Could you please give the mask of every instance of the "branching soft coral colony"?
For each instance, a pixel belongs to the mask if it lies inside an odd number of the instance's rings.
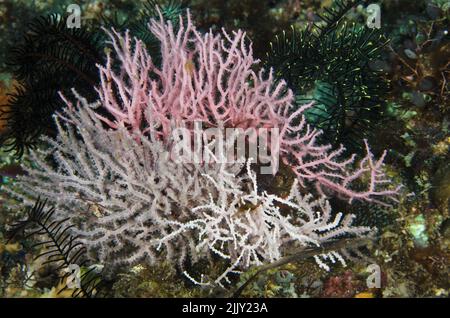
[[[399,189],[390,189],[381,167],[384,156],[375,161],[367,145],[367,155],[354,170],[354,157],[341,160],[342,147],[334,152],[329,145],[317,145],[316,140],[321,132],[310,128],[302,114],[312,105],[306,105],[288,116],[288,110],[292,107],[293,95],[283,81],[276,82],[270,70],[267,76],[262,69],[255,73],[254,69],[258,61],[253,58],[251,44],[247,46],[244,31],[201,34],[197,31],[188,12],[186,20],[180,17],[178,28],[162,19],[150,21],[149,29],[161,42],[162,65],[156,66],[140,40],[109,30],[114,57],[108,53],[106,65],[99,67],[101,82],[97,88],[99,101],[90,103],[74,91],[76,106],[63,96],[68,107],[55,117],[59,136],[55,139],[45,138],[50,148],[31,152],[33,164],[9,192],[30,206],[39,195],[56,204],[60,218],[69,218],[74,225],[73,234],[78,234],[86,245],[94,262],[101,262],[109,268],[145,260],[154,263],[164,258],[179,265],[183,270],[187,259],[192,263],[205,258],[220,257],[230,264],[220,276],[208,280],[195,278],[185,271],[187,277],[200,284],[226,283],[230,273],[275,260],[289,253],[289,248],[317,246],[343,235],[364,236],[372,232],[370,228],[351,226],[352,215],[333,214],[325,195],[335,194],[351,202],[355,199],[381,203],[395,199]],[[250,167],[251,157],[244,166],[226,163],[218,157],[215,163],[176,162],[171,154],[173,129],[181,126],[193,130],[195,122],[202,122],[206,127],[263,128],[278,128],[280,157],[298,177],[286,198],[258,190],[256,174]],[[315,258],[321,267],[328,268],[323,259],[345,262],[339,250]],[[302,195],[299,190],[310,187],[311,195]],[[360,188],[365,179],[366,189]]]

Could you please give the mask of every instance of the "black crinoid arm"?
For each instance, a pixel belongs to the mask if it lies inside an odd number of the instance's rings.
[[[57,217],[55,209],[47,206],[47,200],[41,200],[39,197],[33,207],[26,208],[24,219],[11,226],[9,240],[21,239],[19,240],[33,239],[34,244],[30,247],[38,252],[34,259],[43,258],[42,265],[54,265],[58,277],[58,281],[63,287],[58,290],[58,294],[70,288],[72,291],[72,297],[85,297],[90,298],[98,295],[103,283],[100,271],[95,265],[89,263],[85,248],[79,240],[77,236],[71,234],[72,225],[68,224],[68,219],[61,219]]]
[[[323,13],[319,15],[320,21],[307,28],[298,30],[294,28],[276,37],[267,56],[266,65],[273,68],[276,75],[281,79],[285,79],[296,96],[296,104],[299,106],[313,101],[315,105],[306,112],[306,116],[310,123],[324,131],[321,138],[335,146],[343,143],[349,151],[357,151],[363,149],[362,144],[364,138],[370,138],[377,124],[381,121],[385,105],[385,96],[390,87],[382,71],[374,67],[381,59],[384,48],[388,42],[381,29],[372,29],[357,21],[351,22],[346,16],[347,12],[359,4],[364,4],[364,1],[352,1],[340,0],[334,2],[331,8],[325,8]]]
[[[74,28],[68,28],[66,24],[66,16],[52,15],[37,18],[29,23],[28,31],[23,35],[22,40],[10,49],[8,64],[17,83],[14,92],[10,95],[8,105],[2,105],[3,116],[8,119],[7,130],[0,138],[0,145],[9,150],[15,151],[20,157],[26,149],[34,146],[42,133],[52,135],[54,129],[51,115],[63,105],[58,94],[59,91],[64,92],[74,87],[87,98],[94,97],[95,92],[93,86],[97,81],[98,74],[95,64],[102,62],[102,36],[98,30],[88,29],[88,27]]]

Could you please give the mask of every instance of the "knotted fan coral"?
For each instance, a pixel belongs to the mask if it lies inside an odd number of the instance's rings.
[[[305,105],[289,116],[293,95],[283,81],[275,82],[271,70],[266,78],[262,69],[256,74],[254,68],[259,61],[253,59],[251,45],[246,45],[245,32],[239,31],[229,34],[223,31],[221,35],[201,34],[195,29],[188,12],[186,21],[180,17],[177,33],[170,22],[151,20],[150,30],[161,43],[162,67],[155,66],[140,40],[131,38],[128,32],[123,36],[113,30],[108,32],[115,55],[114,60],[108,52],[106,66],[98,65],[101,81],[97,89],[99,100],[91,104],[74,90],[76,105],[63,97],[68,107],[54,117],[58,132],[56,139],[44,138],[49,148],[31,151],[32,166],[27,167],[28,175],[19,177],[16,187],[7,191],[31,206],[37,196],[46,197],[57,206],[58,217],[70,219],[74,226],[72,230],[86,245],[94,262],[99,261],[111,268],[124,264],[133,264],[145,258],[152,263],[164,258],[183,267],[186,258],[192,262],[215,256],[225,259],[230,265],[214,282],[222,284],[230,272],[278,259],[293,247],[317,246],[343,235],[361,236],[370,233],[369,227],[351,227],[352,215],[333,214],[323,194],[337,193],[348,200],[359,199],[378,202],[384,197],[394,199],[397,191],[383,187],[388,182],[381,170],[383,157],[375,161],[369,151],[356,170],[351,169],[354,158],[337,160],[343,150],[331,151],[329,145],[315,145],[319,130],[311,129],[303,116],[297,124],[293,122],[311,105]],[[234,169],[239,163],[225,163],[222,157],[211,163],[176,162],[171,155],[173,127],[193,128],[194,121],[200,121],[209,127],[278,128],[280,132],[279,146],[282,158],[298,176],[286,198],[258,190],[256,175],[250,166],[251,157],[244,169]],[[299,193],[310,183],[315,183],[319,198]],[[354,181],[368,176],[367,190],[354,190]],[[337,250],[321,257],[345,262]],[[315,259],[326,269],[319,256]],[[111,116],[103,116],[105,109]]]

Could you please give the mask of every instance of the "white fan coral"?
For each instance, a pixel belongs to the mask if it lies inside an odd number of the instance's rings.
[[[178,163],[170,159],[170,153],[161,142],[138,133],[133,135],[122,126],[115,129],[105,129],[101,121],[97,117],[94,109],[96,105],[90,105],[82,98],[75,93],[79,103],[77,109],[69,108],[62,114],[55,116],[58,133],[57,139],[44,138],[50,147],[46,150],[31,151],[30,160],[33,164],[26,168],[28,174],[19,178],[14,189],[6,190],[28,205],[32,205],[36,197],[45,197],[56,206],[58,218],[69,218],[75,226],[72,230],[92,252],[98,255],[99,261],[106,263],[111,267],[125,263],[134,263],[146,257],[152,262],[161,258],[160,253],[155,249],[156,239],[171,233],[172,227],[168,220],[189,221],[192,217],[190,208],[208,200],[203,174],[207,171],[215,178],[219,170],[214,170],[212,166]],[[178,239],[164,244],[166,258],[171,260],[178,259],[181,264],[189,252],[193,260],[198,259],[195,249],[187,250],[195,245],[190,233],[184,233]]]
[[[247,163],[247,178],[238,179],[224,171],[220,174],[225,178],[216,179],[211,176],[207,176],[218,198],[210,192],[210,203],[197,206],[192,209],[194,219],[186,223],[171,220],[171,224],[178,226],[177,230],[162,238],[159,242],[162,244],[175,238],[183,233],[195,231],[198,236],[197,250],[209,251],[230,262],[230,265],[225,272],[215,279],[215,283],[220,284],[224,281],[228,281],[227,275],[236,270],[275,261],[279,259],[286,254],[288,248],[318,246],[344,235],[363,236],[371,232],[371,228],[351,226],[354,216],[349,214],[344,217],[342,213],[332,214],[329,202],[324,197],[314,200],[312,195],[302,196],[299,191],[298,180],[294,181],[289,194],[285,199],[264,191],[259,194],[256,174],[250,169],[250,159]],[[321,268],[330,269],[321,259],[329,259],[334,263],[336,258],[345,266],[345,261],[336,250],[325,255],[317,255],[316,260]],[[199,284],[210,284],[202,279],[198,281],[185,272],[192,281]]]
[[[47,151],[39,150],[31,152],[32,166],[26,168],[28,175],[19,177],[14,188],[6,191],[20,199],[27,205],[32,205],[36,197],[43,196],[57,206],[57,217],[71,220],[74,226],[71,231],[79,236],[96,262],[101,262],[109,269],[122,264],[134,264],[145,259],[153,263],[165,258],[182,266],[185,259],[195,262],[199,259],[217,255],[230,263],[228,269],[214,281],[219,284],[228,281],[228,273],[280,259],[290,247],[318,245],[345,234],[362,236],[370,232],[369,227],[351,227],[352,216],[332,215],[329,203],[323,198],[314,201],[311,195],[301,196],[297,180],[292,186],[289,196],[284,198],[258,190],[256,175],[250,168],[250,160],[246,167],[246,176],[237,175],[238,169],[227,164],[202,165],[178,163],[171,159],[166,144],[138,133],[132,135],[123,126],[116,129],[105,128],[93,109],[99,105],[92,105],[76,94],[78,105],[55,117],[59,135],[56,140],[45,138],[50,146]]]

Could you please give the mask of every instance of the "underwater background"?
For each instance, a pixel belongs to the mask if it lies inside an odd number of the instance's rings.
[[[450,78],[450,2],[445,0],[326,1],[304,0],[171,0],[45,1],[5,0],[0,2],[0,216],[0,297],[211,297],[224,296],[263,297],[346,297],[369,298],[402,297],[449,297],[450,231],[449,206],[450,184],[449,82]],[[226,288],[220,284],[199,284],[192,276],[218,277],[227,269],[226,258],[215,255],[197,261],[181,258],[180,263],[163,258],[150,263],[139,259],[124,246],[117,257],[130,259],[110,270],[107,264],[113,262],[105,255],[105,264],[93,262],[82,243],[70,229],[79,220],[58,211],[63,205],[52,204],[52,198],[42,195],[20,200],[10,193],[22,193],[27,176],[40,166],[31,149],[56,167],[65,160],[49,159],[53,152],[41,138],[46,136],[53,141],[65,131],[58,126],[54,114],[68,107],[58,92],[69,96],[72,88],[89,101],[97,100],[97,91],[93,87],[114,78],[114,65],[100,73],[96,65],[103,65],[111,51],[110,40],[100,27],[125,32],[140,39],[156,66],[169,58],[161,52],[161,45],[147,27],[150,19],[159,19],[158,5],[165,21],[171,21],[175,27],[188,10],[199,34],[243,30],[252,44],[254,60],[260,59],[258,67],[273,68],[273,85],[283,82],[291,92],[295,107],[313,102],[313,106],[302,113],[311,127],[323,131],[316,142],[329,145],[332,152],[344,144],[341,155],[347,158],[354,153],[359,159],[373,152],[374,158],[380,158],[386,149],[383,170],[390,183],[389,191],[400,185],[393,204],[376,204],[369,195],[367,200],[343,200],[338,196],[328,196],[332,211],[341,211],[354,216],[353,224],[359,228],[377,228],[376,234],[351,240],[348,236],[325,243],[322,250],[282,249],[284,255],[260,264],[265,252],[258,250],[254,266],[243,266],[240,274],[227,281]],[[284,164],[273,178],[258,177],[259,188],[285,199],[295,178]],[[345,265],[331,257],[332,264],[321,266],[314,256],[342,247],[344,243],[361,248]],[[66,12],[70,4],[77,4],[81,11],[81,28],[68,29],[65,22],[74,11]],[[104,218],[102,205],[89,201],[79,193],[94,218]],[[58,184],[50,173],[29,187],[44,188]],[[82,283],[75,287],[68,283],[72,264],[77,264]],[[380,271],[378,287],[368,284],[372,274],[370,264],[375,264]],[[191,60],[183,66],[186,73],[193,75],[199,65]],[[77,187],[62,186],[57,191],[78,192]],[[103,124],[113,121],[102,109]],[[69,118],[83,123],[85,113]],[[118,47],[126,47],[126,39],[118,38]],[[373,18],[379,8],[380,27]],[[300,194],[306,195],[310,188],[300,188]],[[62,138],[55,144],[64,147]],[[52,216],[67,216],[54,221]],[[100,121],[91,126],[102,127]],[[364,139],[371,146],[368,152]]]

